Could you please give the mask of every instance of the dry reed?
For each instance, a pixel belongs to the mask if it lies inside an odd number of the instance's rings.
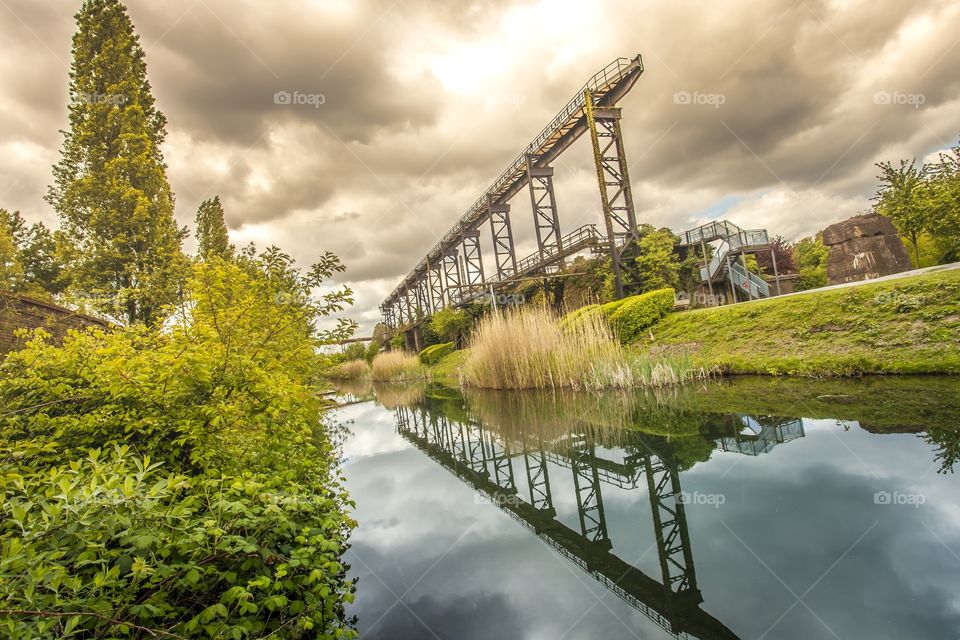
[[[616,340],[608,324],[600,314],[584,314],[572,323],[562,323],[548,310],[538,307],[527,307],[492,314],[481,321],[474,333],[461,376],[464,386],[494,389],[554,389],[567,388],[590,391],[641,386],[660,387],[708,377],[708,372],[694,368],[688,359],[672,357],[653,361],[630,353]]]
[[[370,373],[370,368],[368,364],[365,360],[357,359],[342,363],[331,368],[327,373],[328,377],[341,380],[361,380],[367,378]]]
[[[374,358],[372,365],[372,380],[380,382],[392,382],[421,379],[427,377],[426,369],[422,365],[417,356],[404,351],[395,350],[381,353]]]

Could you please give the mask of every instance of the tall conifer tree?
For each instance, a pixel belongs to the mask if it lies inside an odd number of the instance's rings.
[[[225,223],[223,208],[219,196],[203,201],[199,206],[196,216],[196,235],[198,243],[198,254],[200,258],[206,260],[212,257],[217,257],[228,259],[233,255],[233,248],[229,243],[228,229]]]
[[[160,146],[165,138],[166,117],[156,108],[147,77],[144,53],[124,5],[118,0],[85,0],[76,17],[78,27],[73,39],[70,81],[69,130],[65,132],[60,162],[54,166],[55,184],[49,188],[47,199],[57,210],[64,230],[79,249],[80,259],[76,274],[79,286],[96,297],[102,310],[133,323],[158,321],[163,305],[176,300],[185,259],[179,247],[186,232],[177,228],[173,214],[174,203]]]

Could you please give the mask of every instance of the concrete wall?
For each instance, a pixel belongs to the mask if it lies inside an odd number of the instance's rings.
[[[109,328],[109,323],[93,317],[78,313],[55,304],[6,292],[0,292],[0,354],[22,347],[22,341],[15,334],[18,329],[42,328],[51,334],[55,343],[60,343],[70,329],[81,329],[92,326],[104,328]]]

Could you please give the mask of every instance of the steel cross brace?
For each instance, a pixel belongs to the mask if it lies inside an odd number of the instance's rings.
[[[454,249],[443,254],[442,265],[446,286],[444,293],[445,297],[444,301],[446,306],[452,306],[458,303],[461,298],[461,277],[460,266],[457,253]]]
[[[475,287],[481,287],[484,282],[484,275],[479,236],[479,232],[474,231],[462,234],[463,260],[463,273],[464,281],[460,283],[462,287],[469,289]]]
[[[640,277],[635,264],[639,236],[626,157],[620,124],[621,112],[619,108],[597,108],[593,103],[592,91],[586,90],[584,94],[586,118],[591,137],[606,230],[614,277],[617,298],[622,298],[628,290],[640,286]]]
[[[495,204],[488,194],[487,199],[487,207],[491,230],[498,280],[504,281],[516,272],[516,258],[510,218],[510,204]]]
[[[542,262],[551,255],[560,255],[559,264],[560,268],[564,268],[564,261],[562,257],[562,242],[553,184],[553,167],[535,167],[531,156],[526,155],[526,168],[528,180],[528,185],[534,218],[536,235],[539,255]]]

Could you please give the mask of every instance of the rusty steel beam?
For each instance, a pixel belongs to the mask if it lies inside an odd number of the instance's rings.
[[[488,198],[487,205],[494,251],[497,274],[498,280],[502,281],[515,274],[517,264],[510,218],[510,204],[494,204],[492,198]]]
[[[644,70],[642,58],[638,55],[631,59],[618,58],[592,76],[560,111],[477,199],[405,278],[389,296],[386,301],[399,301],[405,290],[410,289],[426,268],[427,260],[440,261],[451,251],[456,251],[463,243],[464,234],[473,232],[488,220],[492,220],[489,205],[507,205],[510,199],[525,187],[531,181],[527,166],[531,160],[535,167],[547,167],[589,129],[586,115],[585,92],[589,91],[593,98],[592,106],[599,108],[612,107],[631,90]],[[464,289],[469,285],[483,282],[482,267],[476,269],[472,259],[464,259],[464,271],[458,285]],[[504,261],[498,263],[498,279],[505,275],[505,251],[498,254]],[[559,225],[553,225],[559,238]],[[469,297],[460,295],[461,302]]]
[[[584,93],[585,113],[592,144],[605,226],[615,282],[616,298],[622,298],[631,289],[637,288],[641,284],[635,261],[639,236],[626,157],[620,124],[621,111],[617,108],[597,107],[594,103],[594,95],[587,89]]]
[[[548,166],[534,166],[532,157],[527,154],[526,161],[527,180],[534,219],[538,250],[541,261],[551,254],[559,254],[559,265],[562,270],[564,266],[562,240],[553,185],[553,168]]]

